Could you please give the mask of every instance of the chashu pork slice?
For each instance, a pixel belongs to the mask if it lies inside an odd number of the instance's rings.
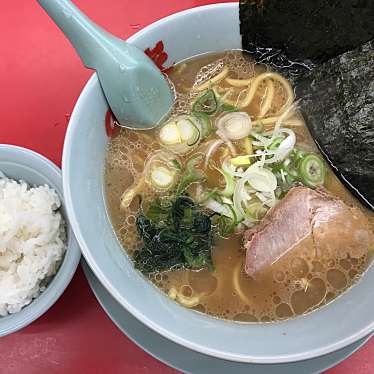
[[[254,228],[247,230],[244,234],[244,245],[246,252],[245,270],[248,275],[253,276],[258,272],[266,269],[308,237],[312,237],[315,252],[311,255],[317,258],[344,258],[348,256],[358,258],[364,255],[370,246],[374,244],[374,235],[370,228],[368,219],[360,209],[346,205],[343,201],[333,196],[323,189],[312,190],[306,187],[294,187],[288,193],[283,200],[268,212],[260,224]]]

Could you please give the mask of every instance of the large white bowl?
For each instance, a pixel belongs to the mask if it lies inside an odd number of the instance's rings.
[[[63,163],[64,190],[68,215],[84,256],[97,277],[118,302],[142,322],[160,334],[186,347],[209,355],[234,361],[264,363],[278,363],[302,360],[330,353],[356,341],[374,331],[374,270],[370,269],[359,284],[332,303],[309,315],[280,323],[264,324],[241,324],[211,318],[182,307],[160,292],[137,272],[117,241],[106,212],[103,188],[103,170],[106,147],[108,140],[104,127],[104,117],[108,107],[95,74],[84,89],[77,103],[70,121],[64,148]],[[133,36],[129,41],[142,49],[153,46],[161,39],[169,56],[168,62],[173,62],[206,52],[241,48],[241,40],[239,32],[238,3],[228,3],[197,8],[176,14],[156,22]]]

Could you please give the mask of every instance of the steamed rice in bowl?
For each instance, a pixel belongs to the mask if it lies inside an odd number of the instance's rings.
[[[55,190],[46,185],[37,187],[30,187],[24,182],[19,182],[3,177],[0,181],[0,317],[19,312],[23,307],[29,304],[43,292],[51,279],[56,273],[66,250],[66,242],[65,223],[59,211],[61,202]]]

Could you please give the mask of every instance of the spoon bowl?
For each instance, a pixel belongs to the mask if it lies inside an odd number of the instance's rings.
[[[168,81],[151,59],[143,53],[143,51],[100,28],[87,17],[69,0],[38,0],[38,2],[64,33],[73,45],[86,67],[96,70],[103,91],[110,107],[120,125],[132,129],[149,129],[157,126],[162,119],[169,113],[174,101],[174,96]]]

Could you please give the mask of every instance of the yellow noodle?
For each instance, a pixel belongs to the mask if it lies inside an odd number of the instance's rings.
[[[265,99],[261,105],[260,113],[259,117],[264,117],[266,114],[271,108],[274,97],[275,89],[273,82],[269,79],[268,80],[267,78],[266,83]]]
[[[238,79],[226,78],[225,81],[226,82],[231,85],[235,87],[240,87],[249,86],[253,80],[253,78],[245,79]]]
[[[248,88],[241,90],[235,100],[228,99],[228,95],[229,96],[234,92],[234,88],[226,89],[226,91],[222,96],[216,87],[214,87],[213,90],[216,96],[220,101],[225,103],[226,104],[234,106],[237,106],[239,101],[242,94],[246,92]]]
[[[253,154],[253,149],[251,140],[247,137],[245,137],[242,141],[242,145],[247,155],[249,155]]]
[[[282,84],[287,94],[287,99],[286,101],[276,114],[279,115],[281,114],[289,108],[293,103],[295,99],[295,97],[293,89],[289,82],[284,78],[281,75],[277,74],[278,81]]]
[[[286,102],[277,113],[278,114],[283,112],[293,103],[294,99],[294,93],[292,88],[289,82],[283,77],[279,74],[274,72],[267,72],[259,75],[253,79],[251,79],[249,89],[246,96],[242,101],[237,103],[237,107],[240,109],[247,107],[252,101],[260,84],[261,84],[263,80],[270,80],[270,79],[278,81],[284,88],[287,94],[287,98]],[[243,80],[243,86],[247,85],[248,80]],[[237,87],[239,86],[238,80],[234,80]],[[229,104],[233,105],[232,101],[224,101]]]
[[[221,157],[222,159],[226,158],[229,154],[230,152],[229,148],[225,147]]]
[[[240,260],[234,269],[233,274],[233,283],[234,289],[238,296],[240,297],[242,301],[249,305],[252,304],[252,303],[248,297],[244,294],[240,286],[240,284],[239,279],[242,268],[243,263],[242,260]]]
[[[176,295],[173,291],[172,294],[173,297],[175,294],[175,299],[181,304],[186,307],[191,308],[199,304],[200,302],[200,297],[198,296],[187,296],[183,295],[182,291],[181,291],[184,286],[181,286],[178,292],[176,292]],[[191,286],[187,285],[185,285],[189,287]],[[169,292],[169,297],[170,295],[170,290]],[[176,291],[175,288],[174,291]]]
[[[280,117],[281,116],[272,116],[274,117],[262,118],[258,119],[252,122],[253,127],[254,126],[258,124],[267,125],[273,124],[277,122]],[[295,114],[291,111],[284,119],[285,121]]]
[[[197,92],[203,91],[207,89],[211,86],[220,82],[224,79],[225,79],[228,74],[229,70],[227,66],[225,66],[221,72],[209,80],[199,85],[200,86],[193,87],[193,91],[199,91]]]
[[[178,294],[177,297],[177,301],[181,304],[186,307],[191,308],[199,304],[200,303],[200,299],[197,297],[186,297],[180,294]]]
[[[143,176],[122,194],[121,198],[120,209],[122,210],[128,208],[133,200],[139,193],[142,188],[143,188],[145,180]]]
[[[272,78],[274,73],[264,73],[259,75],[253,80],[253,81],[248,92],[247,91],[247,95],[238,106],[241,109],[246,107],[251,103],[260,84],[264,79],[268,79]]]
[[[226,103],[227,104],[234,105],[235,103],[235,102],[227,98],[233,91],[233,89],[226,89],[226,91],[222,96],[220,93],[217,88],[218,87],[213,87],[212,89],[215,94],[216,98],[217,98],[222,102]]]
[[[221,101],[226,102],[230,100],[226,98],[231,95],[234,91],[235,90],[231,88],[229,89],[225,92],[225,94],[220,97]]]
[[[302,120],[294,120],[290,119],[290,120],[284,122],[285,124],[285,125],[293,127],[299,127],[304,126],[304,124]]]
[[[259,85],[264,79],[268,78],[270,78],[266,75],[270,73],[264,73],[257,76],[257,77],[253,79],[250,86],[245,98],[239,102],[239,99],[240,93],[237,100],[238,101],[234,103],[232,100],[225,102],[231,105],[235,105],[236,104],[239,109],[241,109],[249,105],[253,99],[257,90]]]
[[[168,295],[171,299],[175,300],[177,296],[178,292],[177,291],[173,286],[172,289],[171,287],[168,293]]]

